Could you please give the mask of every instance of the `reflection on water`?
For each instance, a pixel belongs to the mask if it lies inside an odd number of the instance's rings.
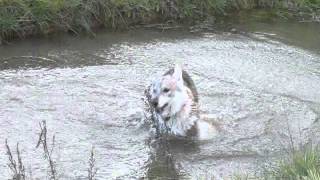
[[[279,40],[288,44],[298,46],[308,50],[311,50],[317,53],[320,53],[320,23],[304,22],[300,22],[296,20],[290,20],[276,16],[268,11],[258,10],[251,11],[245,12],[240,12],[237,14],[232,15],[233,18],[225,18],[222,23],[222,26],[226,26],[237,31],[244,32],[251,32],[253,36],[261,39],[270,38],[279,41]],[[235,16],[238,18],[234,18]]]
[[[38,123],[46,119],[50,134],[55,134],[57,144],[54,157],[57,161],[57,169],[62,179],[84,179],[87,175],[88,162],[91,146],[95,146],[98,171],[97,179],[111,178],[126,179],[138,177],[154,178],[227,177],[235,173],[245,171],[253,173],[264,163],[283,152],[288,145],[291,137],[296,144],[319,140],[320,91],[320,57],[313,51],[320,46],[313,47],[312,43],[300,46],[311,51],[301,49],[295,39],[280,30],[282,26],[300,26],[296,24],[275,24],[272,33],[257,23],[254,32],[260,32],[259,38],[249,32],[244,35],[221,32],[201,32],[194,34],[182,29],[174,31],[135,30],[124,33],[99,33],[95,39],[70,37],[25,41],[12,46],[0,46],[0,140],[8,138],[10,145],[19,142],[25,164],[28,172],[32,171],[33,176],[42,179],[46,176],[46,166],[39,150],[35,149],[38,136]],[[152,128],[145,121],[146,116],[144,108],[144,91],[154,75],[166,71],[177,60],[183,60],[185,69],[192,75],[199,91],[201,109],[217,119],[221,125],[222,131],[215,139],[203,142],[187,140],[165,140],[154,137]],[[0,179],[7,179],[9,175],[4,147],[4,143],[0,143]],[[297,47],[283,44],[279,39],[289,44],[297,45]],[[276,38],[269,37],[271,33],[277,34]],[[299,28],[291,28],[292,31],[299,31]]]

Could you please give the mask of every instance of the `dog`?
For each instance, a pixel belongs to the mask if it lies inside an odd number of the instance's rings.
[[[199,139],[207,139],[211,138],[217,134],[217,128],[209,122],[202,119],[199,113],[198,103],[199,99],[197,90],[191,77],[187,72],[182,70],[181,66],[175,64],[175,68],[171,69],[165,73],[159,78],[155,79],[148,88],[147,95],[150,106],[152,109],[153,118],[156,123],[157,129],[159,133],[165,133],[180,137],[195,137]]]

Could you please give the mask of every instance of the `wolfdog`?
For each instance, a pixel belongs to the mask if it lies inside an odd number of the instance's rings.
[[[150,106],[152,109],[153,118],[156,124],[158,132],[162,133],[166,133],[177,136],[186,137],[191,136],[200,139],[208,139],[214,136],[217,132],[216,127],[209,122],[202,120],[199,113],[198,102],[199,100],[197,91],[193,81],[188,73],[182,69],[178,64],[175,68],[168,71],[159,78],[153,81],[147,91],[147,95]]]

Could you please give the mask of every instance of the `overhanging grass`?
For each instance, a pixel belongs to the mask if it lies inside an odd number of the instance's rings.
[[[23,37],[34,34],[46,34],[55,31],[70,31],[76,33],[82,31],[91,32],[92,27],[103,26],[110,28],[115,28],[131,24],[146,23],[156,20],[175,19],[181,19],[189,17],[203,16],[209,13],[215,13],[223,10],[226,0],[205,0],[201,1],[195,0],[178,0],[174,1],[158,0],[0,0],[0,35],[1,39],[9,39],[16,35]]]
[[[17,36],[21,38],[31,35],[38,34],[47,34],[51,32],[62,31],[68,31],[76,33],[83,31],[87,32],[91,32],[92,28],[102,26],[109,28],[125,27],[132,24],[147,23],[157,21],[174,20],[178,21],[183,20],[191,20],[219,14],[223,14],[226,10],[243,9],[247,9],[259,7],[269,7],[273,8],[289,6],[315,8],[319,8],[320,0],[169,0],[77,0],[0,0],[0,40],[9,40]]]

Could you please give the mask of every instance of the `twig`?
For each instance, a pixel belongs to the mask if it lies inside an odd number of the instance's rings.
[[[55,143],[55,137],[53,134],[53,138],[51,146],[52,146],[50,150],[49,149],[47,141],[47,132],[46,121],[42,121],[42,123],[39,123],[41,132],[40,130],[39,139],[36,148],[37,148],[41,145],[42,145],[44,153],[44,157],[48,162],[50,170],[50,179],[54,180],[58,180],[55,166],[55,163],[52,158],[52,155]]]
[[[93,180],[97,179],[95,177],[98,169],[95,166],[95,162],[94,151],[94,147],[92,147],[90,155],[89,163],[88,174],[88,180]]]
[[[290,126],[287,118],[286,120],[288,133],[289,135],[290,140],[289,138],[290,142],[291,150],[294,155],[295,149],[294,142],[292,133],[291,132]]]
[[[24,180],[26,179],[25,172],[25,168],[22,161],[21,154],[19,149],[19,145],[17,142],[16,149],[18,165],[16,162],[13,157],[10,147],[7,142],[7,138],[5,141],[6,150],[7,150],[6,154],[8,155],[9,161],[8,165],[13,174],[12,177],[13,180]]]
[[[19,143],[17,143],[16,148],[18,163],[18,174],[20,175],[20,179],[23,180],[25,179],[25,168],[22,162],[21,154],[19,148]]]

